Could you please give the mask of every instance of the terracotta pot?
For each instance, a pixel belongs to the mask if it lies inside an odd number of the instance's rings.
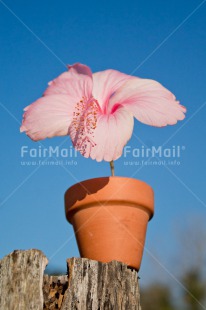
[[[154,196],[152,188],[144,182],[135,179],[120,177],[102,177],[88,180],[78,183],[69,188],[65,194],[65,202],[66,216],[69,222],[73,225],[81,257],[87,258],[103,262],[108,262],[114,260],[120,261],[138,270],[140,267],[143,251],[147,226],[148,221],[152,218],[154,210]]]

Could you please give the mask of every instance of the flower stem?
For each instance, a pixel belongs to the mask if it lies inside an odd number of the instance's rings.
[[[110,163],[111,173],[112,176],[114,176],[114,163],[113,159]]]

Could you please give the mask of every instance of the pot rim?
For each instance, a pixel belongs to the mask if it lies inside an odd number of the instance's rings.
[[[112,180],[113,179],[127,179],[135,181],[140,182],[151,188],[153,190],[151,186],[147,183],[146,182],[135,178],[123,176],[109,176],[111,175],[108,176],[98,177],[86,179],[82,181],[80,181],[72,185],[68,188],[68,190],[74,187],[78,184],[90,181],[104,179],[108,179],[108,178]]]
[[[105,207],[109,204],[110,205],[119,203],[126,206],[131,207],[138,207],[142,209],[147,212],[149,216],[149,220],[153,217],[154,211],[154,192],[151,186],[145,182],[137,179],[119,176],[106,176],[104,177],[99,177],[85,180],[77,183],[68,188],[65,194],[65,211],[67,220],[72,224],[72,216],[81,209],[85,209],[94,206]],[[125,191],[121,190],[112,193],[114,194],[108,199],[105,192],[105,198],[99,198],[100,192],[104,191],[107,187],[110,191],[117,186],[122,184],[122,188],[125,187]],[[143,191],[136,192],[130,189],[131,185],[135,188],[139,186]],[[126,194],[124,199],[124,193],[129,193],[131,198],[126,198]],[[101,184],[101,187],[98,187],[98,184]],[[92,187],[92,193],[90,190]]]

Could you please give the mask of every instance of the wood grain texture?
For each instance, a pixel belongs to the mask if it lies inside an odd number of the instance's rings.
[[[82,258],[73,258],[68,260],[68,289],[66,290],[61,310],[124,310],[140,310],[140,300],[137,271],[129,269],[126,265],[116,261],[111,262],[106,264]]]
[[[60,309],[61,309],[62,304],[64,297],[65,291],[67,290],[68,286],[68,279],[67,275],[53,276],[45,275],[44,278],[43,285],[44,305],[43,309],[51,310]]]
[[[41,251],[37,250],[33,250],[21,251],[17,250],[3,258],[0,262],[0,310],[42,310],[43,306],[43,294],[42,290],[43,278],[44,269],[48,262],[47,258],[44,255]]]
[[[129,269],[125,264],[115,261],[106,264],[84,258],[72,258],[67,260],[68,271],[68,275],[53,276],[43,275],[45,267],[48,261],[42,252],[38,250],[29,250],[27,251],[15,251],[2,259],[0,262],[0,310],[37,310],[48,309],[52,310],[56,309],[63,310],[141,310],[137,271]]]

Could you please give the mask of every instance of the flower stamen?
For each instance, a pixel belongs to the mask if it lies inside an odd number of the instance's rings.
[[[94,139],[94,132],[96,128],[97,124],[97,115],[99,111],[99,106],[98,101],[93,98],[92,98],[88,100],[84,97],[76,104],[75,109],[73,113],[73,119],[71,125],[72,129],[74,130],[75,138],[73,141],[75,147],[84,157],[85,155],[90,153],[92,146],[93,148],[96,144],[93,139]]]

